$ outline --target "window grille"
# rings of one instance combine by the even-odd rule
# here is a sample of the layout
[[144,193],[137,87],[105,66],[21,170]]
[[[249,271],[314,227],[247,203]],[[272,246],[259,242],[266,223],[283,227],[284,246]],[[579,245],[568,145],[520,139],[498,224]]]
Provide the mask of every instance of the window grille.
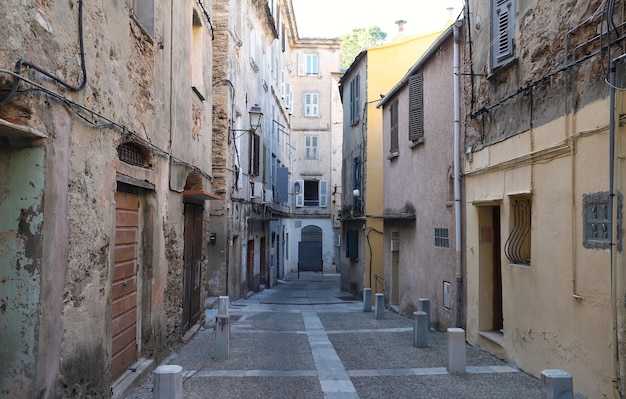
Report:
[[117,147],[118,156],[121,161],[128,164],[141,167],[149,167],[150,163],[144,154],[148,151],[138,144],[134,142],[128,142],[122,144]]
[[435,234],[434,232],[435,240],[435,247],[449,248],[449,230],[446,228],[435,228]]
[[[585,248],[602,249],[609,249],[611,242],[610,232],[612,227],[610,207],[610,198],[608,192],[599,192],[583,195],[583,245]],[[617,197],[617,240],[618,251],[622,250],[622,206],[622,196],[620,192]]]
[[512,200],[511,207],[511,231],[505,245],[505,255],[509,261],[513,263],[529,265],[531,252],[530,250],[531,240],[531,219],[532,215],[531,202],[531,198],[517,198]]

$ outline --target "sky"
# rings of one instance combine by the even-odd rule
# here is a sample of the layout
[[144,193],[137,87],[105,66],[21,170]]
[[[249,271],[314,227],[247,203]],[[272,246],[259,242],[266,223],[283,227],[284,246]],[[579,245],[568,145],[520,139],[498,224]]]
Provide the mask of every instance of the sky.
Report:
[[[344,34],[350,33],[354,28],[368,28],[374,26],[379,26],[383,32],[387,32],[387,40],[391,40],[398,31],[398,27],[394,22],[401,19],[406,21],[404,33],[410,35],[430,32],[444,28],[447,21],[456,18],[462,8],[463,0],[292,0],[300,37],[339,37]],[[452,19],[447,7],[454,7]]]

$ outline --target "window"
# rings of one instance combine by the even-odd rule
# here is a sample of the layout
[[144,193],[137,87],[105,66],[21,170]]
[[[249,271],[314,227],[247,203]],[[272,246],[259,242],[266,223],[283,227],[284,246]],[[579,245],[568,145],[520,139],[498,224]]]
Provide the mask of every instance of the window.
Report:
[[319,58],[317,53],[298,53],[298,76],[319,76]]
[[351,125],[355,125],[359,122],[360,102],[360,75],[358,75],[350,81],[349,90],[350,88],[350,121]]
[[449,232],[447,228],[435,228],[434,236],[435,242],[435,247],[449,248]]
[[398,132],[398,99],[395,99],[391,104],[389,109],[390,117],[390,153],[393,155],[397,155],[399,151]]
[[409,83],[409,140],[413,142],[417,141],[423,138],[424,134],[423,94],[423,79],[422,74],[411,76]]
[[511,198],[511,215],[510,220],[511,230],[504,248],[507,259],[511,262],[517,264],[530,265],[531,255],[531,219],[532,215],[531,208],[532,203],[530,197],[516,196]]
[[204,40],[203,36],[204,34],[202,20],[198,11],[194,9],[192,16],[192,32],[191,55],[191,81],[193,90],[201,100],[205,100],[204,89],[203,62],[203,51],[204,47],[203,40]]
[[154,0],[126,0],[127,5],[129,6],[134,16],[148,34],[153,37],[154,35]]
[[506,63],[512,59],[514,55],[513,40],[515,31],[514,6],[515,8],[514,0],[491,0],[491,67],[496,68]]
[[318,157],[318,136],[316,135],[305,135],[305,152],[304,157],[307,159],[317,159]]
[[[610,208],[611,207],[609,193],[607,192],[600,192],[596,193],[583,195],[583,244],[584,248],[604,249],[610,248],[611,215]],[[622,197],[621,194],[617,196],[617,224],[618,222],[617,234],[618,250],[621,251],[622,245],[621,219],[622,215]]]
[[359,234],[358,230],[346,230],[346,257],[352,260],[358,260],[358,248]]
[[319,116],[319,93],[305,93],[305,102],[304,115],[308,117],[315,117]]
[[255,133],[250,133],[249,146],[249,174],[255,176],[259,176],[260,154],[260,136]]
[[294,183],[294,191],[296,194],[296,207],[328,207],[328,180],[299,180]]

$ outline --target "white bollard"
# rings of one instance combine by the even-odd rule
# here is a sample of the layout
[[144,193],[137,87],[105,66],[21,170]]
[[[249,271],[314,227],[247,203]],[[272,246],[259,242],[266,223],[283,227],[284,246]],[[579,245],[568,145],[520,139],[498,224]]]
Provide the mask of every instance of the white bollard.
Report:
[[229,297],[227,296],[219,296],[218,299],[218,315],[229,315]]
[[363,300],[364,312],[371,312],[372,310],[372,292],[371,288],[364,288],[363,291]]
[[448,336],[447,342],[448,356],[448,363],[447,368],[449,373],[466,373],[466,358],[465,335],[465,331],[460,328],[447,328]]
[[384,294],[382,293],[376,293],[375,296],[375,319],[384,319],[384,309],[385,311],[384,302]]
[[541,376],[543,395],[543,399],[574,399],[573,386],[573,380],[571,375],[563,370],[557,369],[546,369],[541,372]]
[[230,335],[230,316],[226,315],[219,315],[219,313],[216,317],[215,334],[215,359],[229,359]]
[[153,399],[183,399],[182,378],[182,367],[178,365],[162,365],[153,371]]

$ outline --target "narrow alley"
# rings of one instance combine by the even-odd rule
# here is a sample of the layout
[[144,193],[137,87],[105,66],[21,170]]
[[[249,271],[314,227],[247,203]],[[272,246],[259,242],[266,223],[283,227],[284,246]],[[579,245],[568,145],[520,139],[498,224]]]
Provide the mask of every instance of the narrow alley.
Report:
[[[486,398],[529,399],[542,397],[540,381],[476,348],[466,345],[467,374],[451,374],[446,371],[447,339],[445,332],[429,331],[427,348],[414,348],[413,343],[413,319],[385,310],[384,319],[376,320],[374,312],[364,312],[363,302],[339,290],[339,274],[302,273],[299,280],[294,272],[272,289],[266,289],[248,299],[240,299],[230,304],[231,327],[229,360],[215,360],[214,311],[208,310],[204,327],[188,342],[175,350],[163,364],[180,365],[183,369],[183,398],[202,398],[417,398]],[[153,381],[151,376],[125,399],[152,399]]]

